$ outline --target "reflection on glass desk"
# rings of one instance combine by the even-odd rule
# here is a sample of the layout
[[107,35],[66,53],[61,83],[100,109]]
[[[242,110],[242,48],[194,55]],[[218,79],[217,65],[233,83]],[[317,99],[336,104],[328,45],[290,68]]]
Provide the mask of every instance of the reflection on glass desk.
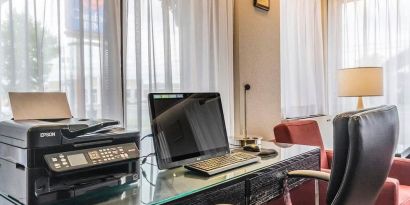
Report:
[[[278,156],[267,158],[263,158],[260,162],[231,170],[209,177],[197,174],[182,167],[166,170],[158,170],[155,157],[152,153],[154,152],[150,139],[145,139],[141,144],[141,156],[148,156],[145,163],[141,165],[141,177],[138,183],[112,189],[109,189],[86,195],[79,198],[70,200],[60,204],[125,204],[129,205],[133,204],[137,205],[142,204],[162,204],[170,202],[172,204],[191,204],[188,199],[192,196],[208,197],[207,192],[220,191],[225,187],[230,190],[238,189],[237,196],[245,198],[245,195],[250,196],[247,200],[239,200],[238,204],[253,204],[268,197],[272,198],[274,189],[273,185],[269,184],[264,184],[259,182],[252,184],[253,182],[258,180],[269,181],[259,177],[266,173],[274,173],[272,167],[280,168],[297,161],[298,163],[296,168],[312,169],[319,170],[320,152],[318,147],[301,145],[275,144],[272,142],[263,141],[262,148],[268,148],[278,150]],[[250,193],[245,193],[245,183],[250,183],[246,186],[251,188]],[[302,181],[294,182],[295,186],[303,182],[303,178]],[[274,176],[267,175],[268,179],[274,178]],[[237,203],[228,200],[226,203]],[[257,192],[265,192],[267,193],[261,194]],[[252,197],[254,193],[256,197]]]

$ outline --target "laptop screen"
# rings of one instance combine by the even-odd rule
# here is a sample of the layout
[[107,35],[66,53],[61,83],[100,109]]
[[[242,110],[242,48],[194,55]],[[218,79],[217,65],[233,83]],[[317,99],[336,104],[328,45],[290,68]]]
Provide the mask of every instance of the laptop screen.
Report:
[[151,122],[158,165],[160,169],[175,167],[185,165],[197,161],[223,155],[229,153],[229,147],[220,96],[219,93],[150,93],[149,98],[151,117]]

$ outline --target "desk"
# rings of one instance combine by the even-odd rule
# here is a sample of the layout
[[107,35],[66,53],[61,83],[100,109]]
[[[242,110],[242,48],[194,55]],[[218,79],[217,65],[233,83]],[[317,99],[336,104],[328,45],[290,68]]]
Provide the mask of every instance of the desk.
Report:
[[[210,177],[200,176],[181,167],[168,170],[158,170],[156,163],[155,156],[148,157],[146,163],[141,166],[141,178],[138,183],[106,190],[80,197],[74,200],[70,200],[60,204],[102,204],[131,205],[154,204],[190,204],[199,205],[223,203],[238,204],[261,204],[281,195],[282,191],[281,181],[277,177],[288,170],[303,169],[320,170],[320,149],[316,147],[301,145],[290,145],[286,144],[276,145],[272,142],[263,142],[261,147],[276,149],[279,153],[277,157],[263,159],[257,163],[232,170]],[[151,140],[146,139],[141,144],[142,156],[148,155],[154,151]],[[303,179],[291,178],[289,184],[291,189],[307,181],[307,179]]]

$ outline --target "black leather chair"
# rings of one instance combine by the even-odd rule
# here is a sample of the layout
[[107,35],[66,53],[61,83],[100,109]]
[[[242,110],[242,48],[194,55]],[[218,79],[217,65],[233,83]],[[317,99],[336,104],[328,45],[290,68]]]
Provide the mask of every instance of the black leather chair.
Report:
[[332,163],[332,170],[330,174],[318,171],[304,170],[296,170],[288,173],[288,177],[303,177],[314,178],[329,181],[327,196],[327,204],[332,205],[348,205],[352,204],[369,205],[374,204],[383,185],[388,175],[391,165],[398,138],[399,128],[399,120],[396,106],[382,106],[365,110],[343,113],[336,116],[333,122],[334,130],[334,157]]

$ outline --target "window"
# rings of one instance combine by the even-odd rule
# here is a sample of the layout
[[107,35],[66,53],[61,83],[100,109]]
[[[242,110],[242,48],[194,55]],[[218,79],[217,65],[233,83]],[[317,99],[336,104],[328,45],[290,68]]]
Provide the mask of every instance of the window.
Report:
[[115,25],[120,24],[118,12],[114,12],[111,8],[118,8],[120,1],[88,0],[80,1],[68,0],[52,1],[40,0],[34,1],[10,0],[0,2],[0,60],[0,96],[1,110],[0,114],[2,119],[9,119],[11,115],[8,99],[8,91],[63,91],[67,93],[73,114],[79,117],[110,117],[118,120],[122,120],[121,97],[121,85],[120,78],[116,78],[120,73],[119,52],[117,34],[119,30]]
[[0,3],[0,74],[0,118],[10,120],[11,114],[7,92],[12,91],[62,91],[67,93],[73,115],[77,117],[98,118],[110,118],[123,121],[126,127],[139,129],[143,135],[150,132],[147,98],[148,92],[203,92],[216,91],[221,93],[228,133],[233,132],[233,86],[232,46],[233,38],[233,2],[229,0],[211,0],[195,1],[177,0],[173,1],[151,0],[60,0],[56,1],[38,0],[5,0]]
[[[361,66],[382,66],[384,73],[384,96],[363,98],[366,107],[375,106],[385,104],[393,104],[398,106],[400,120],[400,124],[404,125],[410,122],[409,116],[410,110],[410,92],[408,89],[410,85],[410,60],[409,56],[410,52],[410,16],[409,12],[410,6],[410,1],[391,0],[387,1],[373,0],[352,0],[348,1],[340,0],[331,0],[329,4],[329,81],[330,84],[329,91],[330,112],[335,113],[355,109],[357,99],[353,98],[341,98],[337,97],[337,69]],[[402,151],[406,147],[410,146],[410,129],[405,126],[400,126],[400,134],[398,151]]]
[[233,2],[229,0],[215,0],[193,1],[180,0],[174,1],[152,0],[143,0],[139,1],[128,1],[127,43],[126,54],[127,55],[125,72],[126,78],[126,87],[129,92],[126,99],[135,98],[136,100],[127,100],[126,110],[127,127],[136,128],[145,133],[150,132],[150,126],[147,97],[149,92],[196,92],[217,91],[221,93],[222,101],[228,133],[233,133],[233,69],[232,62],[233,25],[232,16]]

